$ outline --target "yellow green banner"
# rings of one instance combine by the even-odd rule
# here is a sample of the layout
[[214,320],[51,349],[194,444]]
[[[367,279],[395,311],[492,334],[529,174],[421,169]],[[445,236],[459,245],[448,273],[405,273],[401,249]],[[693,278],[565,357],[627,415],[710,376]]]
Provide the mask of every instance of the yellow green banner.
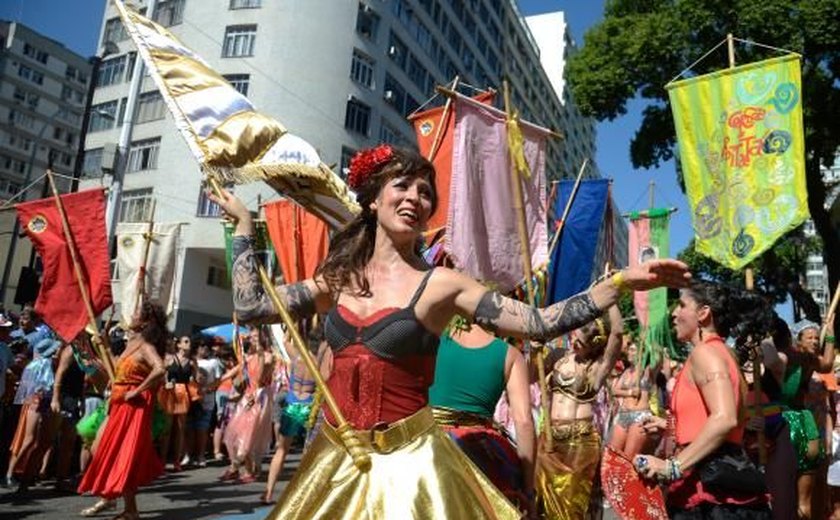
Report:
[[733,68],[667,85],[675,123],[681,164],[694,227],[697,251],[732,269],[739,269],[772,246],[776,240],[808,218],[799,55],[789,55]]

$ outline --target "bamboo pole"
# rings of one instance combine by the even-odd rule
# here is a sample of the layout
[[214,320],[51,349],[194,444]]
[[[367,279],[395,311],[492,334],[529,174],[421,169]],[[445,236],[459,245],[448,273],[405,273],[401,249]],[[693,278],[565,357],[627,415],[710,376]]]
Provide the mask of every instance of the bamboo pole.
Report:
[[[753,362],[753,380],[754,396],[753,400],[754,406],[758,414],[763,418],[763,409],[761,404],[762,388],[761,382],[763,362],[761,351],[759,350]],[[757,433],[760,464],[766,465],[767,461],[767,452],[764,428],[760,428]],[[735,60],[734,39],[732,33],[728,33],[726,37],[728,56],[728,64],[730,69],[735,68],[736,64]],[[745,268],[745,286],[747,291],[754,291],[754,270],[750,267]]]
[[[427,158],[429,161],[433,161],[440,145],[444,129],[447,126],[446,123],[453,101],[453,97],[447,96],[447,98],[430,150],[429,154]],[[455,90],[457,88],[460,78],[457,74],[453,81],[451,89]]]
[[92,337],[95,349],[97,349],[110,380],[115,381],[115,373],[110,353],[105,351],[99,329],[97,324],[90,297],[87,290],[86,280],[78,259],[75,241],[73,237],[62,201],[58,193],[51,170],[48,168],[46,173],[59,214],[61,220],[63,232],[68,244],[75,275],[78,285],[89,320],[89,324],[94,333]]
[[[520,175],[513,165],[515,160],[511,157],[510,177],[513,196],[513,204],[516,215],[518,234],[519,235],[528,302],[532,306],[536,306],[533,282],[530,245],[527,229]],[[548,452],[552,451],[553,445],[553,439],[551,433],[551,426],[545,365],[543,355],[545,347],[541,346],[536,355],[537,368],[541,395],[541,407],[544,419],[543,424],[543,430],[545,434],[545,447]],[[503,87],[505,114],[508,121],[511,117],[511,111],[509,85],[505,79]]]
[[147,263],[153,239],[154,221],[156,205],[156,200],[153,198],[151,211],[149,219],[147,232],[143,234],[144,242],[144,248],[143,255],[137,282],[137,294],[135,295],[134,310],[135,314],[141,302],[145,300],[145,283]]
[[571,193],[569,199],[566,204],[557,229],[556,229],[549,248],[548,254],[548,258],[552,257],[554,250],[559,242],[559,238],[561,234],[567,218],[581,183],[583,174],[588,163],[588,158],[585,158],[581,166]]
[[[371,467],[371,459],[369,454],[362,444],[356,432],[345,418],[332,393],[327,386],[319,369],[311,353],[305,346],[293,319],[286,309],[264,267],[259,264],[259,276],[264,289],[292,338],[293,344],[297,349],[316,383],[317,387],[321,389],[324,397],[338,424],[336,430],[353,461],[356,468],[363,472],[369,471]],[[221,187],[214,177],[208,176],[208,183],[219,198],[223,196]]]

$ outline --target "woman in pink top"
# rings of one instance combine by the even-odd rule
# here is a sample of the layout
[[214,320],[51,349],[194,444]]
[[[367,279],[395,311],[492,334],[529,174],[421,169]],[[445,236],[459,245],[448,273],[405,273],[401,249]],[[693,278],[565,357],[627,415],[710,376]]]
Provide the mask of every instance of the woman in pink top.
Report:
[[[731,335],[738,337],[743,330],[755,331],[756,327],[744,321],[756,316],[755,306],[759,298],[749,298],[749,307],[744,306],[745,298],[725,287],[697,280],[681,292],[679,302],[672,315],[677,337],[680,341],[690,343],[692,350],[677,378],[670,405],[677,453],[667,460],[645,455],[636,456],[635,465],[644,476],[669,482],[667,502],[670,518],[678,520],[707,518],[770,519],[770,513],[762,478],[737,478],[736,486],[708,480],[709,461],[719,463],[722,456],[733,457],[750,465],[741,446],[747,418],[742,412],[745,384],[734,355],[721,338]],[[648,430],[663,429],[666,420],[653,417],[644,423]]]

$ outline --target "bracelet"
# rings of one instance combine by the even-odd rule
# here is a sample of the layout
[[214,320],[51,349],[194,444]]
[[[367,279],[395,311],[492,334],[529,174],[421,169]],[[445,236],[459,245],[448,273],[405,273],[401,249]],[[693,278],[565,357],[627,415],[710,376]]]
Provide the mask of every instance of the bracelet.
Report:
[[626,282],[624,278],[624,274],[622,270],[619,270],[614,273],[610,279],[615,287],[619,292],[623,291],[626,287]]
[[681,463],[675,456],[666,460],[666,478],[672,482],[680,479],[683,475],[681,468]]
[[835,343],[835,336],[831,335],[827,335],[825,338],[825,340],[826,342]]

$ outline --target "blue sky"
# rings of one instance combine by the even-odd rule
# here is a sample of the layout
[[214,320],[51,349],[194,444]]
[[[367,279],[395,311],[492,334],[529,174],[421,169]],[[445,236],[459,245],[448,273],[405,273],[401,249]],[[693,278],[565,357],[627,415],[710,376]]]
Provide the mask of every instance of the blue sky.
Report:
[[[672,218],[671,254],[675,255],[687,245],[692,235],[690,218],[685,197],[677,185],[674,163],[670,162],[655,170],[634,170],[629,157],[629,144],[639,125],[643,102],[631,102],[626,115],[614,121],[599,123],[597,127],[597,162],[603,175],[614,179],[614,196],[622,212],[647,208],[648,186],[652,179],[655,183],[655,205],[677,206],[678,211]],[[0,3],[0,18],[20,21],[82,55],[93,55],[95,48],[105,0],[5,0]],[[584,32],[602,18],[604,0],[519,0],[520,10],[525,16],[560,10],[565,11],[574,40],[582,46]]]

